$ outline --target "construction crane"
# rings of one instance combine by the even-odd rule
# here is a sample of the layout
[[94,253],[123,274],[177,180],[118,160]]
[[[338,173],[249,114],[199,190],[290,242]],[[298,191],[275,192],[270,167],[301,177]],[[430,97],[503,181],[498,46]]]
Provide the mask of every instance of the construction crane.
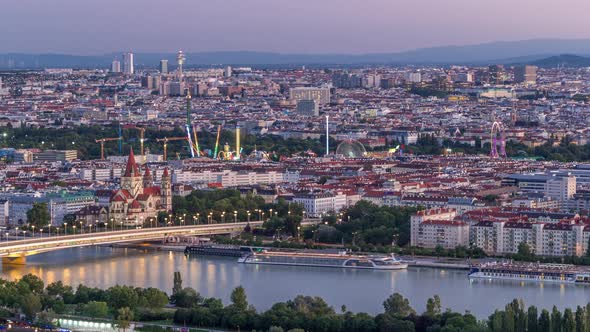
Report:
[[156,139],[157,142],[163,142],[163,160],[166,161],[167,159],[167,146],[169,141],[187,140],[187,137],[185,136],[183,137],[169,137],[171,138],[166,137],[161,139]]
[[105,142],[114,141],[121,141],[121,137],[117,137],[115,138],[108,138],[96,139],[96,143],[100,143],[101,151],[101,160],[103,160],[105,159],[104,154],[104,146]]
[[132,125],[126,125],[122,128],[127,129],[135,129],[139,131],[140,135],[140,151],[142,156],[144,156],[144,151],[145,133],[145,128]]

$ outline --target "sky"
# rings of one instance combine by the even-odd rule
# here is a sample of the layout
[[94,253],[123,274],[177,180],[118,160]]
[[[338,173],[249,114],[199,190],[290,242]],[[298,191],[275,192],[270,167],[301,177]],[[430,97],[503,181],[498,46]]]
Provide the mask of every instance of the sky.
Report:
[[590,26],[588,19],[590,1],[585,0],[290,0],[0,0],[0,52],[96,54],[125,51],[144,52],[174,52],[179,49],[189,52],[214,51],[265,51],[285,53],[345,53],[352,54],[396,52],[426,47],[474,44],[496,41],[509,41],[542,38],[560,38],[567,39],[590,38]]

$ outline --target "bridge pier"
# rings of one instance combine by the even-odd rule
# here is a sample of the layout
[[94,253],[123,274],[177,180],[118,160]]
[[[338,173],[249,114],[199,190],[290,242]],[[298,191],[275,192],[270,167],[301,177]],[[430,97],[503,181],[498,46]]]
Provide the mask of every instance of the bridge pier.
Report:
[[22,255],[24,256],[20,256],[12,257],[8,256],[2,257],[2,265],[25,265],[26,263],[26,256]]

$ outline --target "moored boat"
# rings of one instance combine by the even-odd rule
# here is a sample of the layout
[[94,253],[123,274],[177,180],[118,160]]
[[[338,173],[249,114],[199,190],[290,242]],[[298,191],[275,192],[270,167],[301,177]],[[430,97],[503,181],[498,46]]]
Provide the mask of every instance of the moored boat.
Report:
[[246,264],[288,265],[293,266],[337,267],[340,268],[366,269],[387,270],[397,270],[406,269],[408,265],[394,256],[376,256],[354,255],[344,251],[336,253],[306,252],[308,251],[289,252],[265,250],[259,252],[254,252],[240,258],[238,262]]
[[565,264],[520,263],[508,262],[488,262],[486,263],[472,265],[468,275],[470,279],[486,279],[511,280],[533,282],[569,283],[572,284],[590,284],[590,270],[577,266]]

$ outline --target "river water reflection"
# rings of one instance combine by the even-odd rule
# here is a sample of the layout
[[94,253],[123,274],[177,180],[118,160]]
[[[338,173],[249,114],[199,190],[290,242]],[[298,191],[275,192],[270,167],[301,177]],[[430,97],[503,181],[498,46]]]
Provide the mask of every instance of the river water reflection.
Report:
[[60,280],[73,285],[83,283],[90,286],[107,287],[117,284],[125,284],[142,287],[157,287],[169,293],[172,288],[173,271],[181,271],[185,287],[193,287],[204,296],[222,298],[227,304],[232,288],[241,285],[246,289],[250,303],[260,310],[268,309],[273,303],[290,299],[300,294],[322,297],[339,311],[343,303],[350,310],[357,312],[362,311],[374,314],[381,312],[383,301],[393,292],[399,292],[410,299],[412,306],[419,312],[424,310],[427,298],[437,294],[441,297],[443,306],[461,312],[468,310],[483,319],[497,308],[501,308],[514,298],[521,298],[527,303],[550,309],[554,304],[561,308],[583,305],[590,301],[590,286],[526,283],[507,281],[469,281],[465,271],[418,268],[399,271],[346,270],[342,269],[280,266],[263,266],[238,264],[233,258],[199,257],[186,258],[182,253],[175,252],[97,247],[88,247],[51,252],[28,257],[27,266],[3,267],[1,273],[2,278],[14,279],[28,273],[39,275],[47,283]]

